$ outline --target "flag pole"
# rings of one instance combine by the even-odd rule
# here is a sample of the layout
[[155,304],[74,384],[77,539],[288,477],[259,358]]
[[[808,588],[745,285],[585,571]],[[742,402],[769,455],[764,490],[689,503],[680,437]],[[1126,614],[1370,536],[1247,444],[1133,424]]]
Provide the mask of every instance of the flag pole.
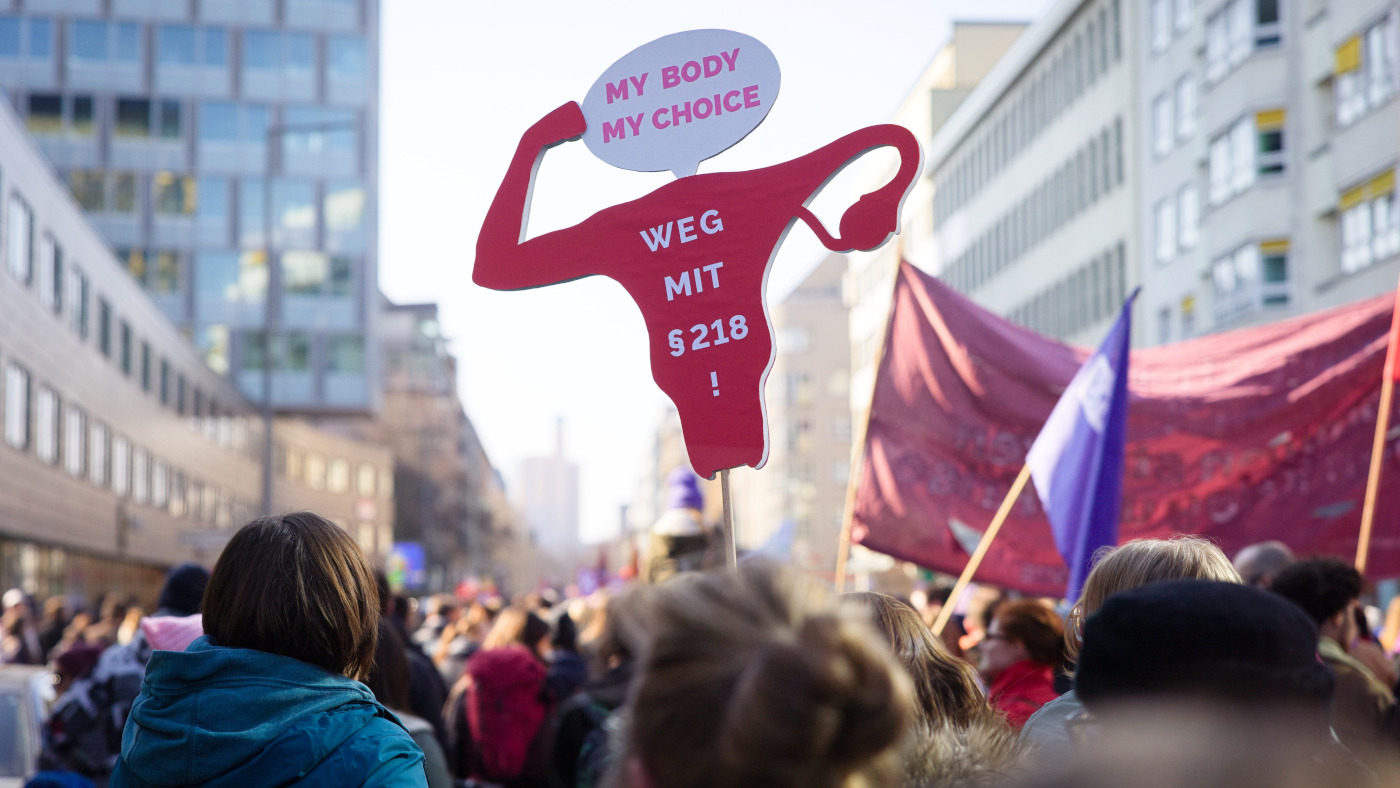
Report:
[[1398,291],[1397,296],[1397,306],[1393,311],[1391,331],[1388,338],[1386,358],[1383,370],[1382,387],[1364,502],[1355,566],[1357,571],[1364,574],[1367,561],[1386,435],[1389,425],[1394,386],[1397,375],[1397,354],[1400,350],[1400,295]]
[[[844,592],[851,544],[856,488],[865,460],[865,446],[873,403],[874,387],[872,383],[870,401],[866,404],[864,415],[859,424],[859,433],[852,447],[851,468],[843,509],[842,527],[839,533],[834,582],[837,594]],[[887,349],[897,290],[904,261],[903,252],[903,238],[897,241],[895,258],[896,264],[890,294],[890,307],[885,323],[885,331],[880,344],[880,350],[875,359],[876,371],[882,362]]]
[[978,545],[943,606],[932,628],[935,637],[939,637],[951,616],[954,609],[984,557],[1031,475],[1031,466],[1027,464],[1022,467],[988,529],[984,533]]

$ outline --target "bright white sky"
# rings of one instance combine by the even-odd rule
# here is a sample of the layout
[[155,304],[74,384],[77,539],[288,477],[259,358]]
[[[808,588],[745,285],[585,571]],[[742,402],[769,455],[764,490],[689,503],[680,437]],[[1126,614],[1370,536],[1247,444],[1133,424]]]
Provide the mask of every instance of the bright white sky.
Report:
[[[380,285],[397,302],[437,301],[460,366],[460,387],[467,410],[493,462],[512,484],[522,459],[553,453],[555,418],[565,419],[565,451],[581,468],[581,522],[585,542],[614,534],[621,506],[634,498],[658,423],[670,402],[650,378],[644,325],[639,311],[616,282],[599,277],[529,291],[498,292],[476,287],[470,278],[479,226],[524,129],[569,99],[579,101],[606,67],[632,49],[669,33],[702,28],[726,28],[753,36],[771,48],[782,70],[781,92],[765,122],[736,147],[699,165],[701,172],[749,169],[790,160],[858,128],[887,121],[950,33],[950,19],[1000,20],[1032,18],[1051,0],[707,0],[703,2],[520,0],[383,0],[380,168]],[[611,168],[577,142],[554,148],[546,155],[534,191],[530,235],[571,225],[601,209],[642,195],[672,179],[669,173],[637,173]],[[826,253],[800,223],[789,236],[770,276],[769,305],[793,289]],[[824,195],[834,206],[848,189],[839,178]],[[824,212],[821,198],[815,212],[833,226],[844,203]]]

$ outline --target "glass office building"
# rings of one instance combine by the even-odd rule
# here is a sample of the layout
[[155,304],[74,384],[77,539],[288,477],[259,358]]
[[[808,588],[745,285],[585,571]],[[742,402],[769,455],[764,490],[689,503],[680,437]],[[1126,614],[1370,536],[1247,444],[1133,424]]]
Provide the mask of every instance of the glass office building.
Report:
[[[0,0],[0,85],[59,174],[131,273],[174,322],[186,331],[212,369],[227,375],[254,401],[262,400],[264,370],[270,370],[273,403],[279,410],[314,414],[361,413],[377,409],[377,353],[372,340],[377,299],[378,0]],[[264,325],[271,328],[271,342],[263,342]]]

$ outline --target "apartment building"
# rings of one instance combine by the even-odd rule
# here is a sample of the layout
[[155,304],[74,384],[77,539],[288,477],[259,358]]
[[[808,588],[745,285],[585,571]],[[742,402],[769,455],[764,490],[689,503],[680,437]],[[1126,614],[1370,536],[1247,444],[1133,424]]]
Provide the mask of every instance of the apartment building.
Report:
[[[26,132],[21,119],[0,99],[0,348],[0,584],[39,594],[121,592],[152,605],[167,567],[184,560],[211,564],[235,529],[260,513],[263,425],[258,409],[226,378],[212,371],[186,336],[129,275]],[[343,526],[379,562],[391,548],[394,493],[391,454],[385,449],[334,435],[291,420],[277,420],[273,433],[275,465],[272,510],[313,509]]]
[[204,360],[254,401],[263,401],[265,386],[278,410],[349,415],[377,410],[379,359],[373,336],[377,307],[378,0],[0,0],[0,84],[55,168],[131,274],[172,321],[193,338]]

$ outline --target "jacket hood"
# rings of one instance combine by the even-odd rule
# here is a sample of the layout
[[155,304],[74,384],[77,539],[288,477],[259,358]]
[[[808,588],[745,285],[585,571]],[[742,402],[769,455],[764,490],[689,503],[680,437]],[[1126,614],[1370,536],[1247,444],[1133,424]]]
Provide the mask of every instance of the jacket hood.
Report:
[[155,651],[148,664],[143,692],[134,705],[123,733],[123,759],[133,776],[152,786],[192,785],[236,788],[284,784],[306,775],[344,742],[379,716],[399,723],[361,683],[296,659],[254,650],[219,647],[203,635],[182,652]]

